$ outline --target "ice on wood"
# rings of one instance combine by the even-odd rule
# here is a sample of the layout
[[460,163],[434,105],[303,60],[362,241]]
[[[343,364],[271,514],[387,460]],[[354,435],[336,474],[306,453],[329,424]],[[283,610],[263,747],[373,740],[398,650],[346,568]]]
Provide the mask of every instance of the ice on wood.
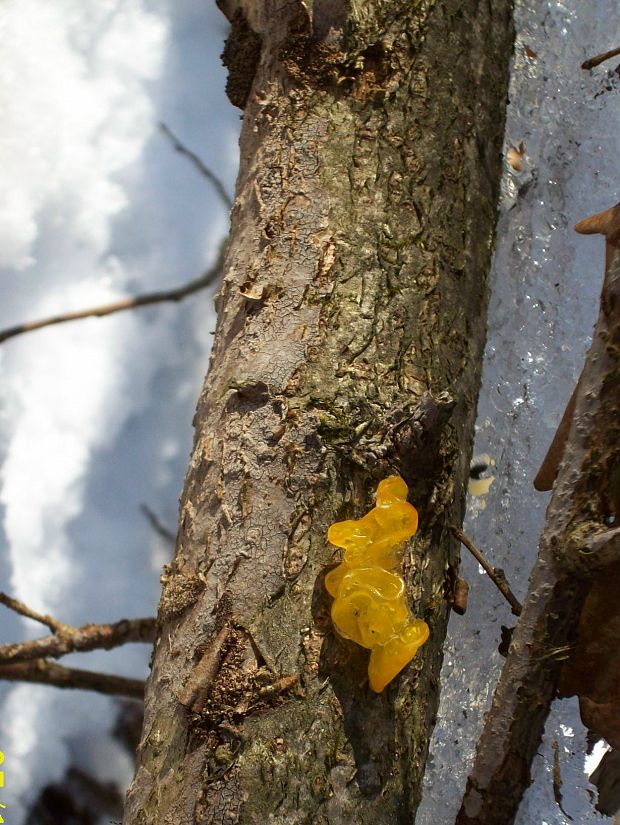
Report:
[[[620,88],[613,60],[587,73],[579,67],[586,58],[617,45],[617,5],[611,0],[515,3],[517,35],[507,117],[506,148],[525,142],[522,172],[505,165],[500,219],[491,282],[489,330],[476,430],[475,453],[490,453],[497,462],[485,509],[471,500],[465,529],[494,565],[504,568],[518,597],[524,598],[549,495],[535,492],[531,484],[580,373],[596,315],[603,273],[604,243],[600,238],[577,236],[572,230],[573,223],[618,201],[617,154],[620,142]],[[442,697],[426,775],[423,801],[416,820],[419,825],[451,825],[458,811],[481,725],[503,662],[497,651],[501,625],[514,625],[510,610],[474,560],[462,552],[462,573],[471,583],[467,615],[451,617],[442,676]],[[584,768],[585,736],[575,699],[556,702],[547,724],[545,740],[533,768],[534,780],[521,805],[516,825],[567,825],[569,820],[553,799],[553,740],[558,741],[564,810],[581,825],[610,821],[595,812]]]

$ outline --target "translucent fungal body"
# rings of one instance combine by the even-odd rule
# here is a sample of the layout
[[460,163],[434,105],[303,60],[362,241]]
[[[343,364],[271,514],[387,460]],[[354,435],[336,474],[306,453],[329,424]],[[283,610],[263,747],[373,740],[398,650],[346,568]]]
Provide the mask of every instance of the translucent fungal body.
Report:
[[408,607],[405,585],[401,572],[403,543],[416,533],[418,521],[417,510],[406,501],[408,489],[403,479],[392,475],[378,484],[376,507],[360,519],[334,523],[328,530],[328,541],[345,550],[343,562],[325,577],[326,588],[334,600],[331,613],[335,629],[343,636],[371,650],[368,672],[370,685],[375,692],[380,692],[413,658],[419,648],[428,638],[429,630],[425,622],[414,617]]

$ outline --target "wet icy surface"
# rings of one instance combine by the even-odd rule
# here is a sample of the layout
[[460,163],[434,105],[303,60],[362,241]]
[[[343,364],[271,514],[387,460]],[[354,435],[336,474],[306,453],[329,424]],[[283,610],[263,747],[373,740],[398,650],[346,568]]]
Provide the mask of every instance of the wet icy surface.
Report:
[[[597,311],[603,271],[604,245],[600,238],[575,235],[574,223],[619,201],[617,158],[620,134],[620,85],[612,72],[619,58],[587,73],[579,68],[585,58],[620,45],[617,4],[611,0],[565,2],[516,2],[517,36],[507,124],[506,147],[525,142],[524,170],[518,174],[507,166],[502,189],[502,210],[492,275],[488,339],[476,430],[475,453],[487,453],[495,459],[494,481],[486,498],[470,499],[465,531],[507,575],[519,599],[524,597],[549,494],[536,493],[531,485],[582,367]],[[510,611],[477,563],[463,551],[463,573],[471,585],[467,615],[451,617],[442,678],[442,698],[417,825],[450,825],[459,807],[475,745],[503,661],[497,652],[501,625],[514,625]],[[553,740],[557,741],[563,782],[563,807],[576,823],[608,822],[593,809],[584,769],[585,735],[575,699],[555,703],[541,751],[534,765],[534,781],[521,806],[516,825],[564,825],[570,821],[555,803],[552,788]]]

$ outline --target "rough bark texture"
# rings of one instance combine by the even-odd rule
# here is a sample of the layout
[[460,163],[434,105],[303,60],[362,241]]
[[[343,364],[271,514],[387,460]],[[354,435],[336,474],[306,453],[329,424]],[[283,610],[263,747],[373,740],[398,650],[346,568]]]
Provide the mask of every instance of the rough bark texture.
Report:
[[[510,3],[481,0],[339,2],[247,2],[246,7],[233,1],[225,6],[234,31],[225,58],[238,74],[228,82],[233,99],[247,100],[241,144],[241,163],[211,366],[197,410],[195,446],[182,499],[178,547],[160,604],[161,629],[146,697],[146,717],[136,776],[128,797],[125,825],[161,823],[411,823],[419,798],[421,777],[438,700],[438,674],[459,549],[447,526],[461,521],[485,332],[486,280],[492,243],[511,40]],[[324,538],[330,522],[367,512],[378,480],[396,470],[406,478],[422,524],[410,553],[407,577],[414,610],[431,626],[431,638],[408,669],[381,695],[371,693],[364,679],[368,654],[333,637],[321,573],[334,557]],[[197,665],[205,680],[201,689],[190,679]]]
[[[620,259],[620,252],[615,252],[615,261],[607,271],[598,321],[577,390],[575,409],[540,543],[537,561],[530,577],[527,596],[478,746],[475,760],[456,825],[511,825],[524,791],[530,782],[530,766],[541,740],[551,701],[555,698],[564,667],[563,693],[579,692],[582,718],[591,729],[615,744],[612,732],[617,732],[617,673],[607,679],[601,664],[604,654],[594,663],[585,626],[578,634],[578,625],[587,601],[606,581],[612,585],[607,594],[608,611],[599,608],[594,630],[601,638],[618,612],[617,601],[620,552],[620,528],[614,527],[620,514]],[[582,674],[587,666],[599,665],[588,681]],[[611,640],[606,649],[606,657],[616,663]]]

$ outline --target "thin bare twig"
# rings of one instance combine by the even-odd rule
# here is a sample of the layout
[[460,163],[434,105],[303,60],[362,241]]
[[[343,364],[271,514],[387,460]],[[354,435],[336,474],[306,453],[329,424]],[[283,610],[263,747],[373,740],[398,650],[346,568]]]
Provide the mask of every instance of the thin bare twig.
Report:
[[112,624],[87,625],[77,628],[66,626],[59,632],[52,635],[24,642],[0,645],[0,665],[10,664],[48,657],[59,658],[69,653],[102,649],[109,649],[133,642],[151,642],[155,639],[156,625],[156,618],[141,618],[137,619],[123,620]]
[[0,344],[16,336],[58,324],[90,317],[100,317],[148,305],[172,301],[177,302],[211,285],[217,280],[222,268],[225,244],[222,242],[217,260],[213,267],[199,277],[177,288],[149,293],[109,304],[83,310],[65,313],[32,322],[28,322],[10,327],[0,331]]
[[581,64],[581,68],[585,70],[589,70],[599,65],[603,62],[620,54],[620,48],[616,48],[597,55],[585,61]]
[[159,127],[163,134],[168,138],[177,152],[187,157],[199,172],[211,182],[226,207],[230,210],[233,206],[233,202],[226,190],[222,182],[212,170],[208,168],[198,155],[187,148],[178,138],[165,123],[160,122]]
[[37,659],[32,661],[0,666],[0,680],[11,681],[19,681],[49,685],[61,688],[67,688],[88,690],[110,695],[122,696],[139,699],[143,699],[145,682],[142,680],[66,667],[57,664],[43,659]]
[[173,545],[176,543],[176,534],[164,524],[159,517],[146,503],[141,503],[140,508],[153,530],[161,537]]
[[0,591],[0,603],[17,613],[47,626],[54,633],[62,633],[70,629],[68,626],[51,616],[46,614],[41,614],[30,608],[22,602]]
[[512,612],[515,616],[520,616],[522,609],[522,605],[516,597],[509,586],[503,570],[499,568],[495,568],[490,564],[482,553],[463,531],[453,525],[451,529],[456,538],[466,547],[482,567],[511,606]]

